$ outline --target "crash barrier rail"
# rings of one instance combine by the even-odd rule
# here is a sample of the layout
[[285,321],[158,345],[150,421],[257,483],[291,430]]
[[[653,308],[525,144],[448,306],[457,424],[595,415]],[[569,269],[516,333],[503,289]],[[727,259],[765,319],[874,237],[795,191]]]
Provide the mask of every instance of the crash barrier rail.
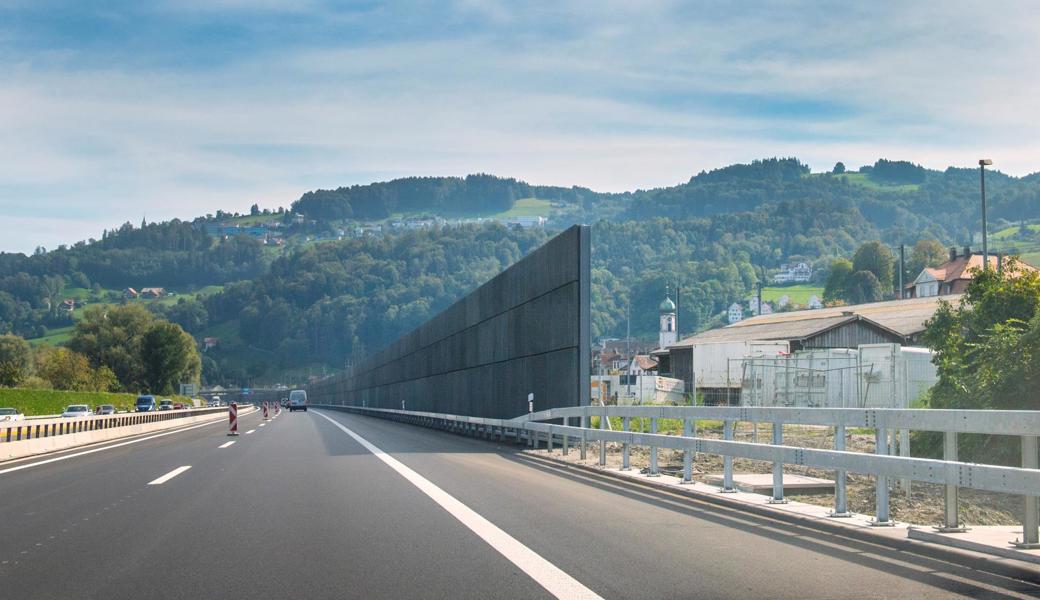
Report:
[[228,408],[222,407],[145,412],[70,418],[59,418],[38,422],[17,421],[8,423],[0,423],[0,443],[13,442],[86,432],[172,420],[209,414],[226,412]]
[[[889,511],[889,479],[913,480],[944,485],[944,524],[936,529],[945,532],[966,531],[958,516],[958,489],[965,488],[1024,496],[1023,537],[1014,544],[1020,548],[1040,548],[1040,513],[1037,506],[1040,493],[1040,460],[1037,441],[1040,436],[1040,411],[749,407],[599,406],[556,408],[505,420],[426,412],[337,405],[314,405],[319,408],[351,411],[486,437],[510,438],[537,448],[543,443],[550,451],[558,443],[564,455],[575,442],[585,459],[589,442],[599,441],[599,465],[606,465],[606,442],[622,444],[622,470],[630,467],[630,447],[639,446],[650,448],[649,476],[659,476],[658,448],[683,450],[683,482],[692,482],[692,464],[695,453],[723,455],[724,469],[721,492],[733,492],[733,458],[773,462],[773,492],[768,502],[784,503],[783,465],[800,465],[836,471],[833,518],[847,517],[846,472],[873,475],[876,479],[876,513],[872,525],[893,526]],[[970,433],[1021,437],[1022,467],[958,462],[958,435]],[[901,430],[942,432],[944,439],[943,460],[890,455],[889,435]],[[784,425],[814,425],[834,427],[834,449],[818,449],[783,445]],[[772,423],[772,444],[733,440],[735,427],[738,422]],[[875,430],[875,454],[846,451],[846,432],[849,427]],[[723,421],[723,440],[697,437],[697,420]],[[656,433],[659,419],[675,419],[683,421],[683,435],[663,435]],[[650,419],[650,433],[630,431],[632,418]],[[621,418],[622,430],[610,430],[606,417]],[[599,417],[599,428],[591,428],[591,417]]]

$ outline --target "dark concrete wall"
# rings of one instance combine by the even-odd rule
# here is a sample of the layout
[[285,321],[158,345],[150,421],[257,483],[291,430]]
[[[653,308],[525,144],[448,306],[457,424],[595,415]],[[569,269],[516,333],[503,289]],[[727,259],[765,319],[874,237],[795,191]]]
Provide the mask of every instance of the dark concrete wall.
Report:
[[563,232],[456,303],[351,370],[308,386],[309,402],[388,408],[415,410],[484,417],[509,418],[528,412],[527,394],[535,393],[534,409],[589,404],[590,325],[589,302],[590,287],[589,227],[576,225]]

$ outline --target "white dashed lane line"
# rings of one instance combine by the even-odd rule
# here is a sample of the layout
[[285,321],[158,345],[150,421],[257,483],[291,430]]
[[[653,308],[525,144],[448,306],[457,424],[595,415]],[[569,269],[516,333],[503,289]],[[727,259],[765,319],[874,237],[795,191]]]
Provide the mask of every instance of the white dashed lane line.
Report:
[[148,485],[159,485],[163,484],[191,468],[191,466],[181,466],[162,476],[148,483]]
[[255,429],[251,429],[251,430],[246,431],[246,435],[254,433],[256,431]]
[[229,441],[219,446],[218,449],[223,449],[229,447],[235,443],[234,439],[233,441]]

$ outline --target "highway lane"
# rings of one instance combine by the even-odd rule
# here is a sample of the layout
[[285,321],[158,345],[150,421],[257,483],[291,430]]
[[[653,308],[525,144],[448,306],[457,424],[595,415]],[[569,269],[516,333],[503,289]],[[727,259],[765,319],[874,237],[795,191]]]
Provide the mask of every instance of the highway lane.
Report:
[[[287,414],[260,428],[258,416],[243,418],[240,431],[254,429],[230,445],[218,425],[0,476],[0,591],[13,597],[178,598],[216,597],[545,598],[551,595],[516,563],[510,561],[428,495],[344,431],[313,411]],[[345,413],[323,413],[342,424],[596,594],[606,598],[889,597],[1008,597],[1008,592],[1036,593],[1033,587],[929,559],[669,497],[596,476],[579,474],[522,457],[513,447]],[[161,484],[147,485],[183,466],[191,466]]]

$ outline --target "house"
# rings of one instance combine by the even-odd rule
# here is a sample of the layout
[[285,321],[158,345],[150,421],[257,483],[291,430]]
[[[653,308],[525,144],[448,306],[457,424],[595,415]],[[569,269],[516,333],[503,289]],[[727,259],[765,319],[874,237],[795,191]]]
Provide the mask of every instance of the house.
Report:
[[818,309],[823,308],[823,304],[819,297],[814,294],[810,296],[807,302],[808,309]]
[[790,296],[785,294],[781,296],[777,299],[777,304],[778,308],[782,308],[786,306],[790,303]]
[[[956,247],[951,247],[948,261],[936,267],[924,269],[904,290],[904,297],[919,298],[963,293],[973,277],[972,269],[983,269],[983,257],[981,253],[973,252],[970,247],[965,247],[962,255],[958,256]],[[988,258],[990,268],[997,269],[1002,267],[1003,257],[991,254]],[[1035,267],[1019,260],[1020,267],[1025,271],[1037,271]]]
[[123,290],[123,297],[126,299],[135,299],[139,297],[139,292],[132,287],[128,287]]
[[774,313],[773,307],[771,303],[767,301],[763,301],[761,309],[761,315],[770,315]]
[[779,272],[774,275],[774,282],[778,284],[795,283],[806,283],[811,281],[813,271],[811,265],[804,262],[800,262],[795,264],[782,264]]
[[218,345],[218,338],[214,337],[205,337],[203,340],[203,350],[205,351],[215,347]]
[[740,304],[736,303],[732,303],[728,309],[727,318],[728,322],[731,324],[737,323],[743,319],[743,309]]
[[164,288],[154,287],[147,288],[143,288],[140,293],[140,297],[146,299],[155,299],[163,297],[165,294]]
[[76,308],[77,304],[75,299],[64,299],[60,307],[63,310],[70,312]]
[[757,295],[750,295],[746,300],[748,304],[750,314],[759,314],[759,301]]

